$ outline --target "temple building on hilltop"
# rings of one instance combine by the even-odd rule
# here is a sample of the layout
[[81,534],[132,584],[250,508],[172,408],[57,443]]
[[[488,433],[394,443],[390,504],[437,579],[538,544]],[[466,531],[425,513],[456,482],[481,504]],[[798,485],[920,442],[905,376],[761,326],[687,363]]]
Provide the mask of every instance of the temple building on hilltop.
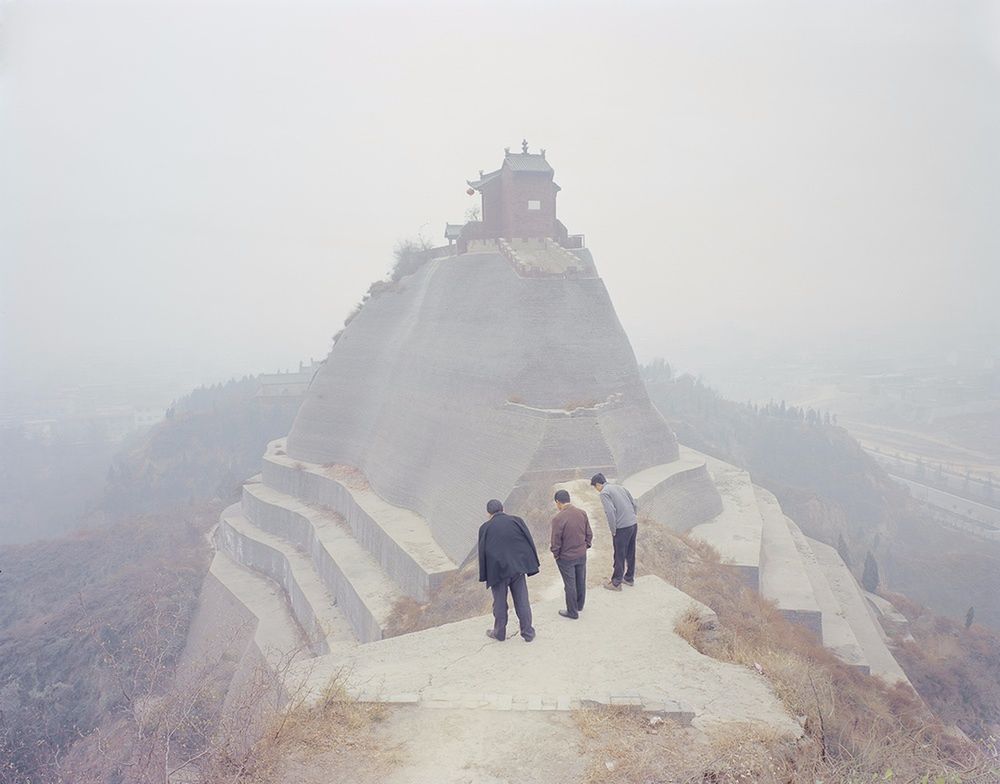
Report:
[[[471,221],[464,226],[456,239],[460,250],[464,252],[470,240],[507,239],[551,239],[565,247],[582,247],[583,243],[581,236],[569,236],[566,228],[558,219],[556,213],[556,198],[561,188],[554,180],[554,169],[547,160],[545,149],[532,154],[525,139],[520,153],[513,153],[506,147],[503,161],[499,169],[486,173],[481,170],[476,181],[467,181],[470,196],[478,191],[482,198],[481,221]],[[446,236],[451,241],[456,226],[446,226]]]

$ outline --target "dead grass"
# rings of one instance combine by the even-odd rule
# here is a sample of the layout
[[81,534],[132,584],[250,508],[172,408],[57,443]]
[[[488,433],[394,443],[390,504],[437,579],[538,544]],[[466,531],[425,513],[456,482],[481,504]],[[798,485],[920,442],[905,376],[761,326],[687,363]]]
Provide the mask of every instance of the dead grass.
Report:
[[247,752],[234,757],[220,757],[200,776],[203,783],[242,782],[249,784],[267,784],[339,781],[378,782],[400,762],[393,750],[385,748],[378,738],[377,727],[388,718],[389,710],[385,705],[359,702],[349,696],[338,679],[332,679],[317,700],[294,699],[271,719],[265,731]]
[[491,613],[491,596],[483,583],[478,582],[478,562],[472,562],[447,577],[432,591],[428,602],[421,603],[409,597],[402,597],[395,602],[385,627],[385,636],[391,637],[431,628],[445,624]]
[[[790,757],[772,750],[752,765],[735,764],[731,772],[705,771],[707,777],[690,780],[720,782],[738,781],[829,782],[872,780],[874,776],[906,781],[935,781],[1000,782],[1000,770],[973,746],[951,737],[908,686],[889,686],[842,663],[818,643],[809,632],[788,622],[773,605],[745,586],[735,571],[727,568],[707,545],[677,535],[651,521],[644,527],[639,569],[663,577],[716,612],[719,628],[707,628],[693,609],[678,621],[678,632],[703,654],[751,668],[767,679],[783,704],[804,726],[805,738]],[[721,760],[733,762],[735,752],[716,737],[712,742]],[[750,770],[756,778],[738,778],[737,772]],[[653,778],[649,781],[682,781],[686,779]],[[759,767],[765,763],[774,766],[771,773]]]
[[585,784],[645,784],[711,782],[715,784],[786,784],[797,752],[796,744],[755,727],[746,725],[730,725],[704,733],[628,708],[600,707],[578,711],[573,715],[581,733],[586,754],[592,761],[584,779]]

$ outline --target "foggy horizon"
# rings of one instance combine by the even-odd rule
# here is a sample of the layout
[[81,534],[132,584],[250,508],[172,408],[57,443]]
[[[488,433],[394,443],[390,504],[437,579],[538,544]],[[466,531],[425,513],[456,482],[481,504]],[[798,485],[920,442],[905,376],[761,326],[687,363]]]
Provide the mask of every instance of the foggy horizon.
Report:
[[484,6],[316,5],[6,2],[0,8],[0,385],[13,394],[137,373],[208,383],[324,358],[347,313],[390,267],[395,242],[419,236],[440,245],[445,222],[461,222],[472,205],[464,182],[499,166],[505,147],[545,148],[559,184],[558,215],[571,233],[583,233],[640,362],[659,357],[687,369],[778,354],[933,351],[964,344],[987,353],[1000,326],[996,310],[1000,232],[995,219],[1000,173],[1000,12],[994,3],[945,4],[669,4],[515,6],[504,12]]

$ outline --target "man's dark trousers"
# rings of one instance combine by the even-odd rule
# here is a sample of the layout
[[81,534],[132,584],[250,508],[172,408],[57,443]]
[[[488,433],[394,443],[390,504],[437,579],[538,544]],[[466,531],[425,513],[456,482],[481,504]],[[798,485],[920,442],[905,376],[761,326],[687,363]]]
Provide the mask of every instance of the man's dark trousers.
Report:
[[508,618],[508,610],[507,593],[509,589],[519,623],[521,636],[527,641],[531,641],[536,635],[532,625],[532,616],[528,596],[526,576],[522,573],[503,580],[491,587],[493,598],[493,612],[495,620],[494,631],[496,640],[504,640],[506,635],[506,629]]
[[624,580],[630,583],[634,581],[635,575],[635,561],[637,525],[633,525],[626,528],[617,529],[613,538],[613,573],[611,581],[616,586],[621,584],[624,571]]
[[564,583],[567,613],[573,618],[577,617],[579,612],[584,607],[586,592],[586,555],[585,557],[575,560],[567,560],[557,559],[556,562]]

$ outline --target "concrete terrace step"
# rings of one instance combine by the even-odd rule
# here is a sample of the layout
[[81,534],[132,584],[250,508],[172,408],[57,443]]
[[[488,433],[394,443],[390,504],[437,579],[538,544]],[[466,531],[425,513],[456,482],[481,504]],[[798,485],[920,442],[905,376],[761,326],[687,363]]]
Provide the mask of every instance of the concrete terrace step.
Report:
[[857,638],[827,580],[825,571],[811,546],[812,541],[807,538],[793,521],[786,517],[785,522],[800,554],[813,588],[813,592],[822,613],[822,644],[843,661],[868,673],[870,669],[866,655]]
[[246,484],[243,491],[243,511],[258,527],[270,536],[293,543],[297,552],[308,553],[313,565],[341,611],[347,618],[358,640],[368,642],[382,638],[384,627],[394,604],[402,595],[397,585],[374,558],[353,536],[347,525],[332,512],[310,506],[293,497],[262,484]]
[[344,616],[340,613],[309,558],[281,539],[255,527],[242,513],[237,503],[223,511],[216,534],[218,547],[239,564],[265,574],[284,589],[294,616],[305,633],[313,650],[320,655],[341,648],[355,645],[354,636]]
[[871,674],[880,677],[888,683],[909,683],[905,674],[888,649],[881,632],[870,612],[861,587],[839,555],[835,548],[815,540],[809,539],[809,544],[825,574],[827,582],[864,653]]
[[763,521],[749,473],[727,463],[704,455],[708,469],[722,502],[722,512],[707,522],[697,525],[691,529],[691,535],[711,545],[719,552],[723,562],[735,568],[748,586],[759,592],[759,574]]
[[281,439],[270,443],[264,458],[262,476],[265,485],[309,504],[332,509],[347,522],[355,538],[398,583],[403,592],[419,601],[426,601],[430,591],[457,570],[457,566],[437,543],[426,520],[414,511],[390,504],[377,495],[358,470],[343,466],[322,466],[295,460],[283,454],[285,441]]
[[811,630],[822,641],[822,614],[802,556],[794,541],[779,503],[773,494],[759,487],[754,487],[757,502],[763,518],[762,545],[760,560],[760,591],[765,598],[775,601],[784,616],[793,622]]
[[271,666],[276,668],[290,656],[296,659],[307,657],[303,647],[306,642],[302,630],[293,618],[283,589],[272,580],[240,564],[224,551],[216,550],[208,573],[219,582],[255,619],[253,638],[257,648]]
[[683,532],[720,514],[723,510],[722,500],[709,475],[706,456],[680,445],[678,459],[670,463],[655,465],[628,477],[622,483],[636,500],[640,508],[640,514],[650,517],[677,531]]

